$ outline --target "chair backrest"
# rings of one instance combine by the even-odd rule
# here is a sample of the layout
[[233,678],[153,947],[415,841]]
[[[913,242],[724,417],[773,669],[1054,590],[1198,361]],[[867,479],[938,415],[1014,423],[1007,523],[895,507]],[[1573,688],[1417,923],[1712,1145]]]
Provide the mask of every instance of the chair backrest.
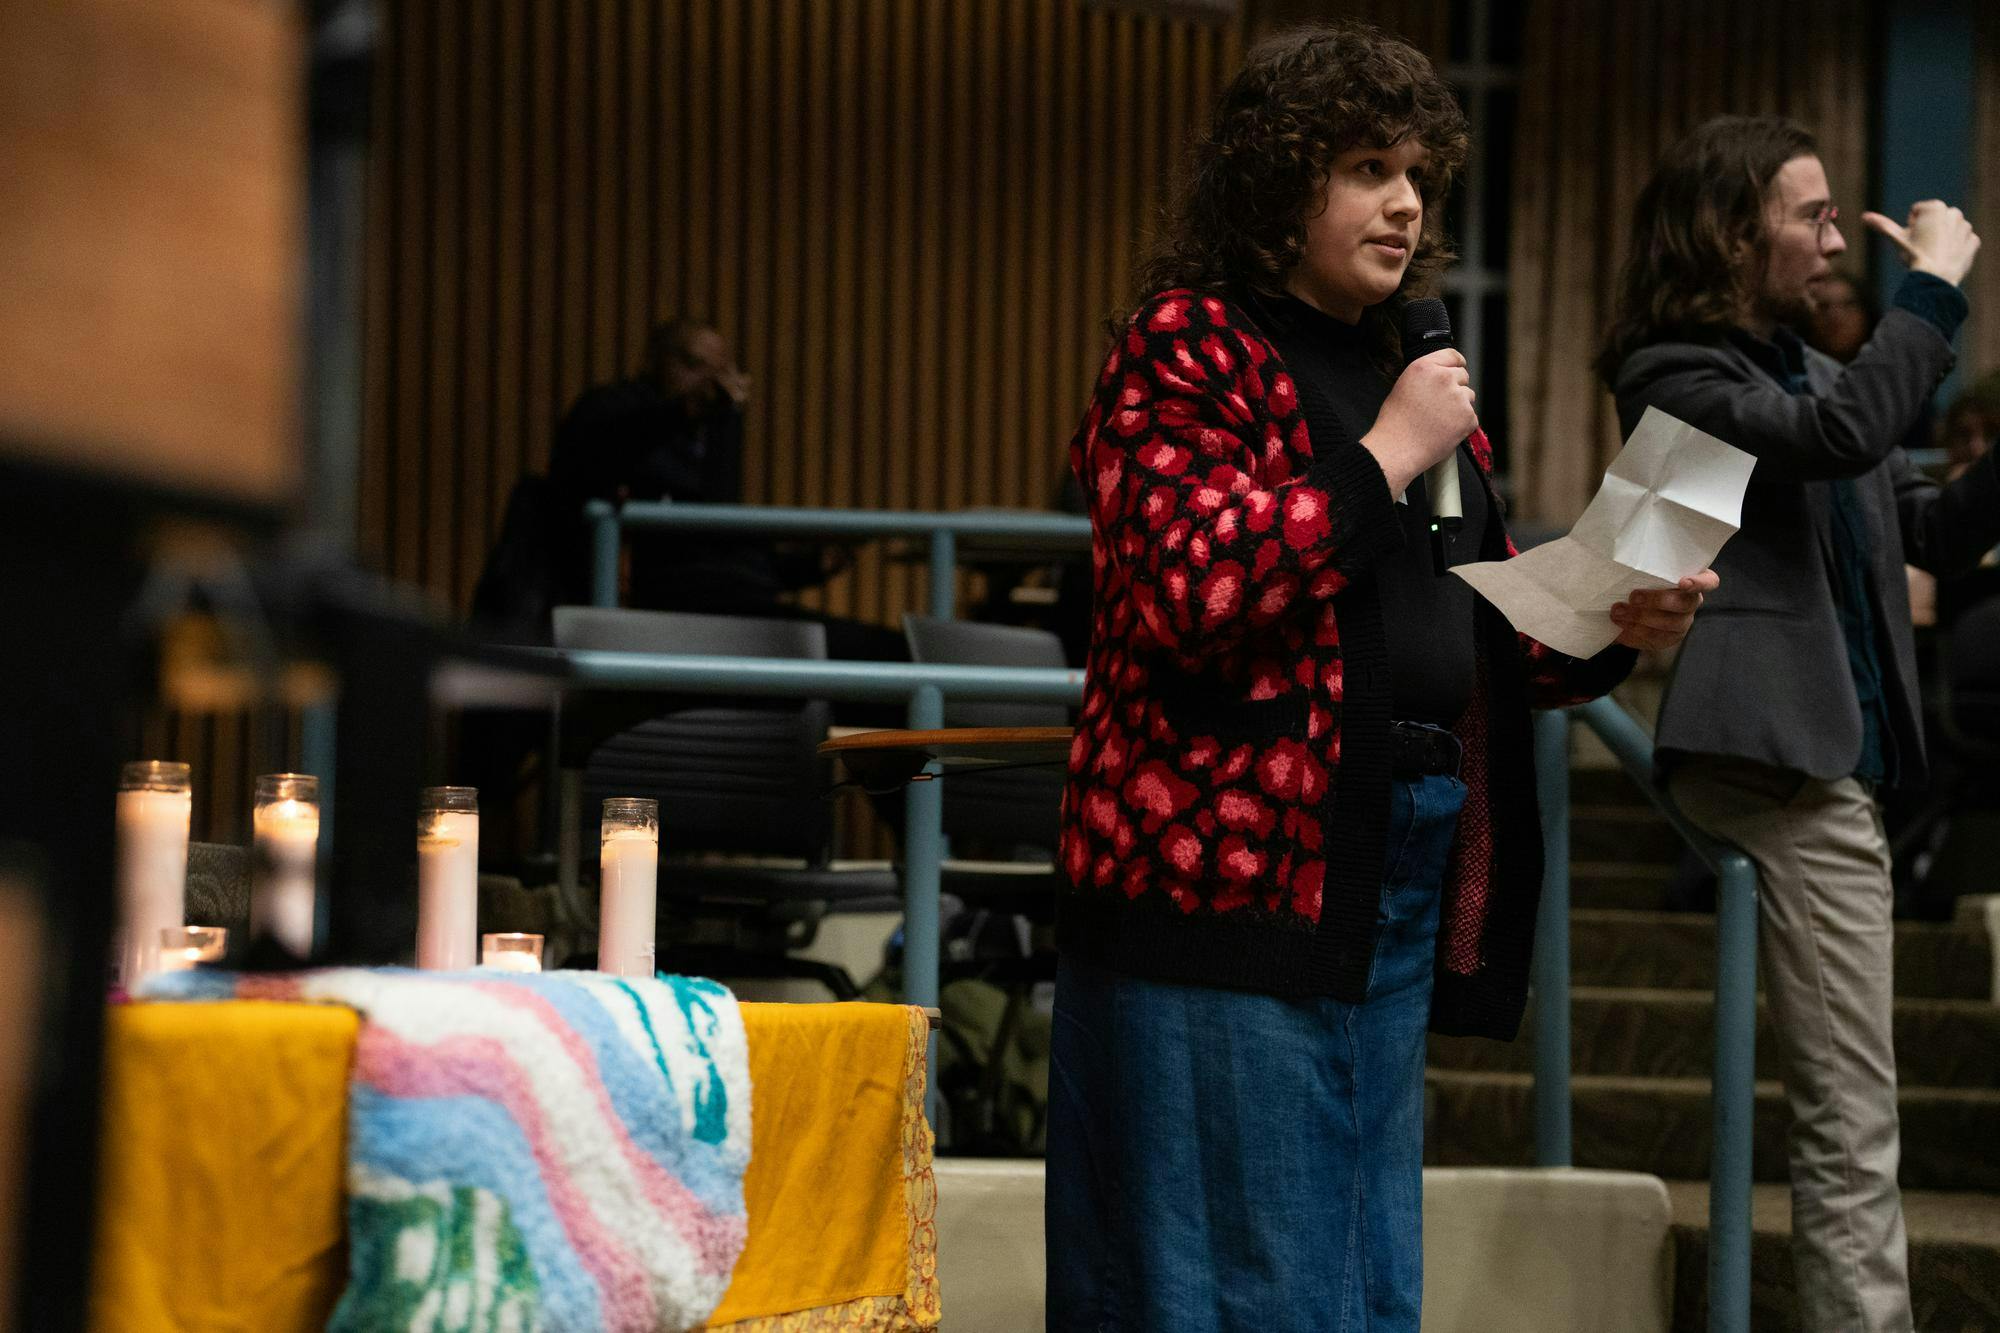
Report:
[[[913,662],[970,665],[1065,668],[1067,664],[1061,639],[1050,631],[1025,627],[904,615],[905,633]],[[1069,723],[1068,709],[1062,705],[977,702],[947,702],[944,709],[945,725],[956,727],[1060,726]]]
[[[832,825],[829,767],[816,753],[830,723],[828,702],[691,696],[642,696],[652,717],[616,730],[591,746],[584,767],[584,846],[593,845],[602,799],[615,796],[650,797],[659,801],[663,852],[726,851],[797,857],[822,866],[829,855]],[[559,607],[553,615],[557,647],[666,654],[826,659],[825,629],[817,622],[587,607]],[[578,711],[564,704],[564,730]]]
[[[1023,851],[1052,855],[1059,837],[1059,809],[1064,775],[1059,768],[1036,767],[1023,769],[963,770],[951,773],[943,782],[943,826],[958,851],[1007,859]],[[1067,665],[1060,637],[1040,629],[905,615],[904,624],[913,662],[1062,668]],[[1070,721],[1064,705],[948,702],[944,710],[945,725],[957,727],[1064,726]]]
[[223,926],[233,931],[247,931],[250,912],[251,877],[249,852],[239,845],[190,842],[184,908],[186,924]]

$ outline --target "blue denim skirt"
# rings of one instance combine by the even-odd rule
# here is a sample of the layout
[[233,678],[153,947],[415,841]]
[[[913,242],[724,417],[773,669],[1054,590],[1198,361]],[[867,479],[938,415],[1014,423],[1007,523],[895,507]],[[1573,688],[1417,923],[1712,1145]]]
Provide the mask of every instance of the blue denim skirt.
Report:
[[1268,1333],[1417,1333],[1421,1306],[1421,1180],[1425,1043],[1432,993],[1441,881],[1466,788],[1452,776],[1395,780],[1380,910],[1382,929],[1363,1003],[1293,999],[1136,979],[1065,958],[1058,971],[1050,1083],[1046,1217],[1048,1329]]

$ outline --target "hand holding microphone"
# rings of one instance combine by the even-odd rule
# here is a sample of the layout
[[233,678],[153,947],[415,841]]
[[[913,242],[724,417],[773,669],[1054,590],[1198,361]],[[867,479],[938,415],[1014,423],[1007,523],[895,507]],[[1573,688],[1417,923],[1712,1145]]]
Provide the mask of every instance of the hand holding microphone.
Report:
[[1466,362],[1453,344],[1449,318],[1443,302],[1433,297],[1410,301],[1404,308],[1402,345],[1407,365],[1362,443],[1375,454],[1394,493],[1401,494],[1418,474],[1423,474],[1432,515],[1430,527],[1435,571],[1440,577],[1448,570],[1446,542],[1463,524],[1456,455],[1458,444],[1479,427]]
[[1360,442],[1375,455],[1393,494],[1400,494],[1421,475],[1455,456],[1456,446],[1478,426],[1465,358],[1453,348],[1422,356],[1405,369],[1378,413],[1375,424]]

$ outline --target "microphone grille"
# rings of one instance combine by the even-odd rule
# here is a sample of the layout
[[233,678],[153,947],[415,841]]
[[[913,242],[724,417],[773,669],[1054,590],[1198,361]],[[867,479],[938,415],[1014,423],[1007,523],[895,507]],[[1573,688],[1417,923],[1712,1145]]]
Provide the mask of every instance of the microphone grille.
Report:
[[1430,297],[1413,299],[1404,306],[1402,314],[1402,350],[1406,364],[1432,352],[1454,346],[1449,312],[1443,299]]

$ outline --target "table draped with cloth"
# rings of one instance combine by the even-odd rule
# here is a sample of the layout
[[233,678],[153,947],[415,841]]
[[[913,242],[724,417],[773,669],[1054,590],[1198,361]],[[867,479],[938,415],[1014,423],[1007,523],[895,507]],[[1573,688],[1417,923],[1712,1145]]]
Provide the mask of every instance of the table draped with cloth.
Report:
[[[352,1009],[325,1004],[234,1000],[203,1004],[150,1002],[115,1005],[108,1011],[100,1217],[91,1306],[92,1327],[105,1333],[189,1333],[194,1329],[272,1333],[323,1328],[348,1279],[345,1182],[350,1071],[363,1019]],[[742,1004],[751,1080],[751,1154],[742,1182],[748,1234],[720,1304],[704,1327],[716,1330],[884,1330],[934,1327],[939,1319],[930,1131],[922,1116],[927,1022],[919,1008],[867,1004]]]

